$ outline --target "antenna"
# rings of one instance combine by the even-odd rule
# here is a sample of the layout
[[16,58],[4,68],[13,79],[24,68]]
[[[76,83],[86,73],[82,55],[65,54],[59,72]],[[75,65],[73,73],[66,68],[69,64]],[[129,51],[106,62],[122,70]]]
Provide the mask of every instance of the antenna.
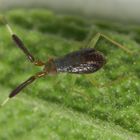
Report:
[[1,15],[0,16],[0,23],[1,23],[6,26],[7,29],[12,39],[16,45],[26,56],[28,60],[36,66],[44,66],[45,64],[45,63],[39,60],[35,60],[34,55],[33,57],[32,53],[30,53],[26,46],[24,44],[20,37],[14,33],[11,27],[8,23],[5,17]]
[[4,101],[0,106],[1,107],[5,105],[9,100],[10,99],[14,97],[18,94],[19,94],[21,90],[22,90],[27,86],[34,82],[37,78],[40,78],[46,75],[48,73],[45,71],[41,71],[43,72],[39,72],[29,78],[25,81],[19,85],[10,93],[8,98],[4,100]]
[[1,107],[2,107],[8,102],[10,98],[9,97],[5,100],[4,101],[0,106]]

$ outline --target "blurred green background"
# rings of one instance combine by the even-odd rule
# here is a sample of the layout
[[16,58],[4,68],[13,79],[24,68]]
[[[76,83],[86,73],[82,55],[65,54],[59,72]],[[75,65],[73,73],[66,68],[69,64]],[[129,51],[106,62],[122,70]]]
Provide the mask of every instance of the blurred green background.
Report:
[[[28,48],[34,55],[38,59],[47,61],[49,58],[61,56],[78,49],[86,47],[90,39],[98,32],[104,33],[111,38],[124,45],[133,52],[132,56],[104,39],[100,39],[95,48],[98,50],[103,52],[107,59],[107,63],[104,68],[97,72],[89,75],[63,74],[64,73],[54,76],[49,76],[38,80],[23,91],[22,93],[12,100],[2,108],[0,108],[0,140],[73,140],[109,140],[107,139],[116,140],[140,140],[140,57],[139,53],[140,49],[139,42],[140,44],[140,27],[107,22],[106,21],[92,20],[74,16],[59,15],[50,11],[38,9],[28,10],[19,9],[5,12],[1,12],[7,19],[13,30],[21,37]],[[1,103],[17,85],[25,80],[36,72],[40,71],[40,68],[35,67],[27,61],[24,55],[13,43],[10,36],[5,27],[1,23],[0,28],[0,100]],[[89,35],[92,29],[92,36]]]

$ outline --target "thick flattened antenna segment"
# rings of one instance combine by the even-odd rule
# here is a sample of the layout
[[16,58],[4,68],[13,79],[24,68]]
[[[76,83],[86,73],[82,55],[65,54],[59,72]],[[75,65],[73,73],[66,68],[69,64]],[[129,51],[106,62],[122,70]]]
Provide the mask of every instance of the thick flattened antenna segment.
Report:
[[27,57],[30,62],[37,66],[41,66],[45,65],[45,63],[39,60],[35,60],[34,56],[33,56],[25,46],[22,40],[14,33],[12,29],[8,23],[5,18],[0,16],[0,20],[6,27],[11,36],[13,41],[15,42],[16,46],[22,50],[22,51]]
[[133,54],[133,52],[131,50],[127,49],[128,48],[115,41],[109,37],[103,34],[99,33],[98,32],[90,42],[88,45],[88,47],[92,47],[90,46],[94,47],[95,47],[95,46],[101,37],[102,37],[110,42],[116,46],[122,49],[129,54]]
[[21,84],[15,89],[10,93],[9,98],[11,98],[15,96],[24,88],[28,85],[32,83],[35,79],[35,77],[33,76],[31,77],[27,80]]
[[17,35],[13,34],[12,33],[12,38],[13,40],[16,44],[25,54],[31,62],[34,62],[36,60],[34,58],[24,45],[22,41]]
[[9,99],[14,97],[18,94],[19,94],[21,90],[22,90],[26,87],[32,83],[37,79],[42,77],[46,75],[47,73],[43,71],[44,72],[40,72],[32,76],[24,82],[22,83],[18,86],[10,93],[8,98],[0,105],[0,107],[4,106],[9,100]]
[[38,78],[42,77],[46,75],[46,72],[40,72],[38,73],[33,76],[32,76],[24,82],[22,83],[10,93],[9,98],[11,98],[15,96],[23,89],[27,86],[32,83]]
[[6,24],[6,26],[8,30],[11,35],[13,40],[17,46],[17,47],[21,49],[30,61],[31,62],[33,63],[35,60],[34,58],[25,46],[21,39],[15,34],[13,32],[10,26],[8,25],[10,24]]

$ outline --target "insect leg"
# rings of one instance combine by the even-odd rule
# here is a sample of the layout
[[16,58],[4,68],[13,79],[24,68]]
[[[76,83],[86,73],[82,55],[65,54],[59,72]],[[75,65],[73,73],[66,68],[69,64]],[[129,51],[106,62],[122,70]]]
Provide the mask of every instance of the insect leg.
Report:
[[100,88],[109,87],[119,83],[129,78],[125,76],[120,75],[122,76],[120,76],[114,80],[107,83],[100,85],[102,84],[97,83],[97,81],[95,80],[91,80],[91,78],[86,76],[86,77],[90,83],[97,87],[98,88]]
[[129,54],[132,54],[132,51],[128,49],[124,46],[112,39],[106,35],[105,35],[101,33],[97,33],[93,39],[92,39],[88,45],[89,48],[90,46],[95,47],[95,46],[101,37],[102,37],[110,42],[116,46],[122,49]]
[[[103,34],[99,33],[97,33],[93,39],[89,42],[88,47],[92,47],[90,46],[94,47],[95,47],[95,46],[101,37],[102,37],[112,43],[116,46],[122,49],[129,54],[133,54],[133,52],[132,51],[128,49],[124,46],[113,40],[107,36]],[[89,77],[88,79],[94,86],[95,84],[95,86],[100,88],[101,87],[107,87],[112,85],[120,81],[121,81],[126,78],[125,76],[121,76],[119,77],[115,80],[111,82],[107,83],[103,85],[98,84],[95,79],[95,81],[92,81]]]
[[44,71],[42,72],[37,73],[29,78],[18,86],[10,93],[8,98],[0,105],[1,107],[8,102],[9,99],[14,97],[18,94],[19,94],[21,90],[22,90],[26,87],[32,83],[37,79],[45,76],[46,75],[48,74]]
[[37,66],[43,66],[45,63],[39,60],[35,60],[34,56],[33,56],[25,46],[23,42],[20,38],[20,37],[15,34],[10,26],[4,17],[0,17],[0,21],[5,25],[12,38],[12,39],[15,43],[18,48],[26,55],[28,60],[32,63]]

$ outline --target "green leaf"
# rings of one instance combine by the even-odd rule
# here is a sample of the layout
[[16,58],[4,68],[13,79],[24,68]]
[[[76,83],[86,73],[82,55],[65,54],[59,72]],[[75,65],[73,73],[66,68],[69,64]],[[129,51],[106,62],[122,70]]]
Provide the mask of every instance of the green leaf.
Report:
[[[51,57],[58,57],[87,46],[86,38],[92,38],[93,36],[88,37],[91,31],[94,36],[98,32],[105,34],[114,40],[125,46],[134,53],[131,55],[127,53],[101,37],[95,48],[100,51],[106,56],[107,64],[100,70],[95,73],[89,75],[63,74],[63,73],[53,76],[49,76],[38,80],[33,84],[29,86],[16,97],[0,109],[0,140],[32,140],[58,140],[83,140],[92,140],[96,139],[101,140],[126,140],[131,139],[136,140],[140,139],[140,71],[140,53],[139,39],[139,26],[125,26],[121,24],[111,23],[103,21],[91,20],[73,16],[66,16],[58,15],[47,10],[36,9],[32,10],[17,9],[1,13],[6,17],[10,25],[16,34],[20,36],[27,47],[37,59],[40,59],[46,61]],[[36,72],[40,71],[40,68],[35,67],[27,61],[24,55],[14,44],[11,40],[9,35],[5,27],[0,24],[0,97],[0,103],[7,97],[11,90]]]

